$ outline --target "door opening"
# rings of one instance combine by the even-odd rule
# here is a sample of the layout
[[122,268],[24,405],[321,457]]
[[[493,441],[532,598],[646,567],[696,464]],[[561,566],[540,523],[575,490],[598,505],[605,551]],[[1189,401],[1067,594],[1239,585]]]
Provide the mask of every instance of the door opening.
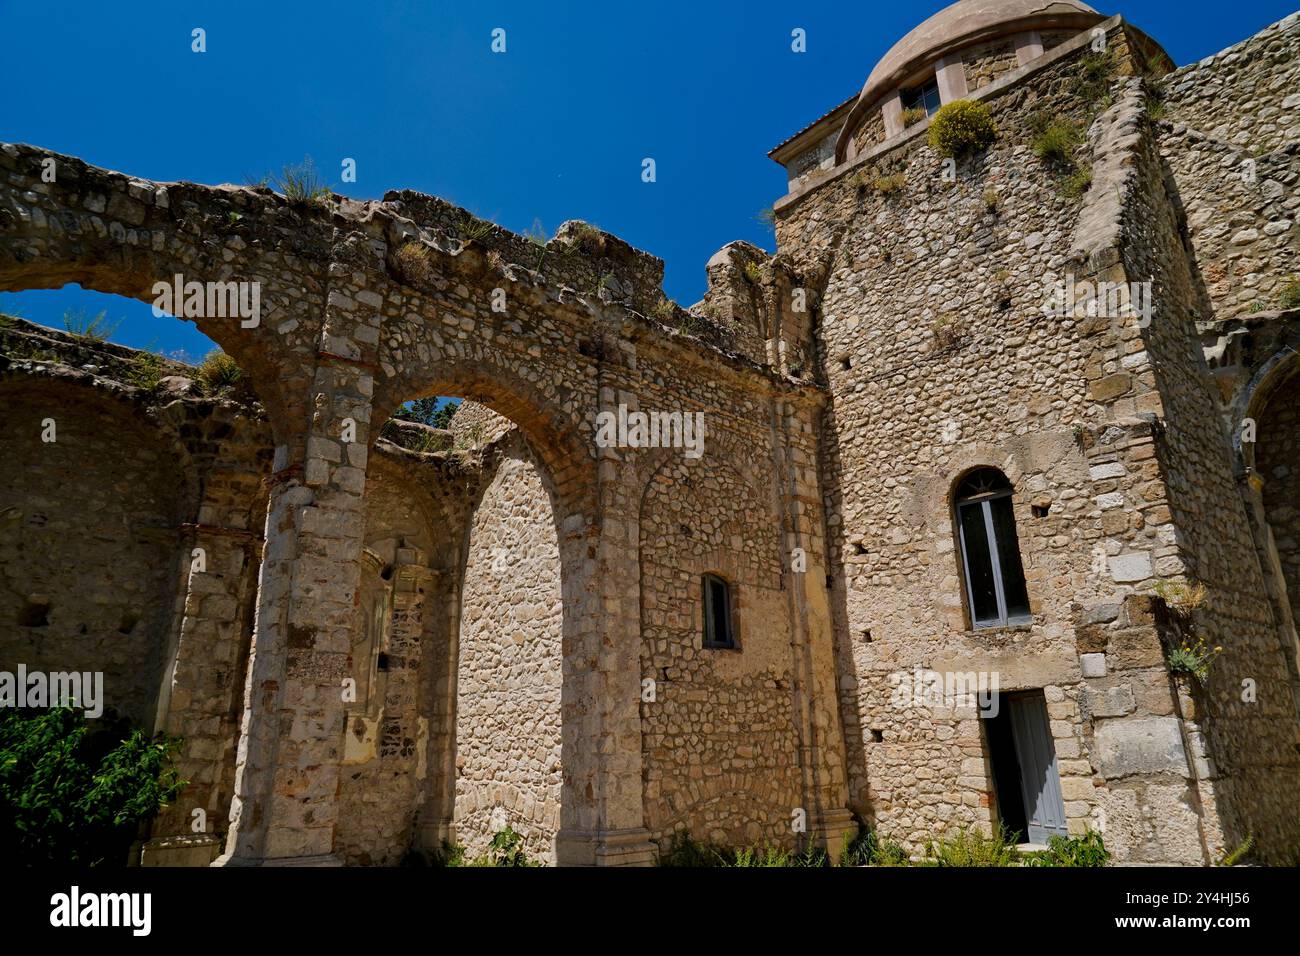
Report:
[[986,739],[993,772],[996,799],[999,816],[1006,829],[1018,841],[1044,845],[1051,835],[1068,835],[1057,764],[1044,697],[1041,691],[1000,695],[996,715],[984,721]]

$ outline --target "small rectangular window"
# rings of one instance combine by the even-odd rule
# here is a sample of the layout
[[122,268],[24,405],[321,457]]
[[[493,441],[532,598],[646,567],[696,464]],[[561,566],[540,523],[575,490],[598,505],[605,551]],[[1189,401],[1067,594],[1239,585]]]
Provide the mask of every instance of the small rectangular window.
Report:
[[715,575],[704,575],[703,582],[704,621],[704,638],[703,643],[705,647],[726,649],[735,647],[731,602],[730,587],[726,581]]
[[937,78],[932,78],[914,88],[901,90],[902,109],[906,110],[919,108],[924,110],[928,116],[933,116],[938,110],[941,104]]

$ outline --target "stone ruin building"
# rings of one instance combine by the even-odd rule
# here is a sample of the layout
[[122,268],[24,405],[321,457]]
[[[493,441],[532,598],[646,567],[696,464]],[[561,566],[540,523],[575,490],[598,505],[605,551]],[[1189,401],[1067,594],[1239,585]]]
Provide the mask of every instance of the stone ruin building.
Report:
[[[154,822],[145,864],[394,864],[452,840],[478,851],[505,822],[525,836],[529,852],[555,864],[645,865],[675,832],[730,845],[811,841],[836,848],[862,824],[913,852],[951,828],[1005,822],[1035,837],[1099,830],[1119,863],[1208,864],[1251,836],[1260,860],[1293,863],[1300,852],[1300,311],[1296,307],[1300,146],[1300,14],[1181,70],[1143,30],[1072,0],[962,0],[923,23],[890,50],[857,94],[772,150],[790,182],[774,209],[777,254],[736,241],[709,260],[706,298],[687,310],[663,298],[663,262],[593,227],[571,221],[543,246],[415,191],[297,203],[264,188],[149,182],[28,145],[0,145],[0,291],[80,286],[151,302],[156,281],[260,282],[261,322],[204,314],[193,321],[242,368],[247,389],[212,395],[193,386],[194,369],[168,362],[145,382],[142,354],[8,319],[0,330],[0,666],[104,672],[108,704],[144,726],[182,736],[186,792]],[[625,412],[704,413],[704,454],[595,442],[599,414]],[[998,130],[991,147],[946,164],[927,141],[936,108],[960,98],[987,104]],[[1151,312],[1044,307],[1050,282],[1149,284]],[[997,676],[996,717],[965,700],[917,692],[934,676]],[[447,432],[388,420],[404,402],[434,395],[466,398]],[[1035,155],[1046,121],[1071,124],[1083,134],[1064,170]],[[1171,648],[1200,640],[1221,649],[1203,682],[1168,667]]]

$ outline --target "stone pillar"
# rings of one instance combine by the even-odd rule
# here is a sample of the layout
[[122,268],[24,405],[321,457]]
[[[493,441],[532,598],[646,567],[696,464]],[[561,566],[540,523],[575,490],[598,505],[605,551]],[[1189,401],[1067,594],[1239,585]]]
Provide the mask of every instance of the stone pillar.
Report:
[[882,104],[882,112],[886,139],[896,136],[903,132],[901,91],[895,90],[885,98]]
[[778,397],[774,402],[774,464],[784,516],[786,589],[790,597],[790,628],[795,680],[795,715],[800,724],[800,753],[809,838],[826,849],[833,863],[857,827],[848,808],[846,753],[838,697],[838,673],[834,650],[833,622],[827,583],[827,559],[815,441],[818,406],[799,407]]
[[[556,858],[559,865],[649,865],[654,853],[644,821],[641,769],[640,676],[639,488],[634,480],[635,469],[620,459],[617,449],[600,449],[597,474],[599,516],[576,513],[563,517],[560,542],[565,612],[563,718],[564,723],[562,828],[556,839]],[[636,408],[636,396],[607,387],[600,389],[601,407],[613,409],[621,402]]]
[[383,304],[379,295],[344,282],[354,272],[337,262],[329,270],[335,285],[329,295],[319,357],[307,406],[310,415],[304,445],[277,447],[268,513],[254,637],[250,660],[230,828],[225,852],[214,865],[327,865],[338,862],[332,857],[344,718],[342,686],[348,667],[364,522],[363,500],[370,426],[374,345],[364,352],[359,342],[378,342],[379,314],[365,314]]
[[1024,66],[1044,53],[1044,46],[1039,31],[1029,31],[1015,36],[1014,43],[1018,66]]
[[438,574],[431,583],[437,592],[431,600],[426,599],[426,616],[424,665],[421,686],[430,725],[426,760],[427,770],[424,796],[418,820],[419,846],[427,856],[439,853],[444,845],[456,842],[454,819],[456,774],[455,758],[456,738],[456,707],[460,601],[459,574]]
[[[159,702],[158,729],[184,740],[177,762],[178,772],[190,783],[178,800],[161,811],[151,827],[154,837],[185,837],[180,843],[151,841],[152,865],[188,864],[199,857],[204,833],[214,852],[200,863],[209,863],[218,845],[213,831],[224,821],[230,792],[222,792],[223,776],[237,733],[237,706],[244,679],[245,606],[255,581],[251,567],[256,560],[256,536],[247,530],[201,525],[188,525],[181,557],[187,570],[183,616],[176,645],[172,648]],[[173,862],[172,846],[181,846],[183,851]]]
[[964,65],[959,55],[950,55],[939,60],[936,66],[936,80],[942,104],[966,98],[968,91]]

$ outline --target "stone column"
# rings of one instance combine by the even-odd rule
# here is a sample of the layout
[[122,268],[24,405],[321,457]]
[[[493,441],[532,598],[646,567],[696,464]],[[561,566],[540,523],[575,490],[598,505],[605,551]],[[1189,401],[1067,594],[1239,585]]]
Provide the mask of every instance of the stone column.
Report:
[[[212,850],[202,864],[210,862],[219,844],[213,832],[224,821],[229,792],[222,794],[222,779],[237,731],[237,695],[242,693],[244,673],[245,605],[255,581],[252,568],[258,543],[253,533],[242,529],[190,524],[185,530],[182,559],[187,570],[183,616],[176,645],[172,648],[159,702],[157,726],[163,733],[184,738],[176,769],[190,783],[177,801],[162,810],[151,826],[155,837],[145,848],[157,865],[166,865],[174,836],[183,836],[184,859],[197,859],[200,844]],[[204,811],[201,818],[194,815],[195,810]]]
[[946,104],[956,100],[964,99],[968,94],[967,82],[963,63],[959,55],[950,55],[939,60],[936,69],[936,80],[939,91],[941,104]]
[[902,107],[901,94],[900,90],[895,90],[885,98],[882,104],[882,112],[886,139],[899,135],[904,129],[902,118]]
[[251,652],[230,829],[224,854],[213,865],[326,865],[337,862],[332,856],[344,716],[342,686],[348,667],[364,522],[363,504],[373,387],[374,345],[378,338],[380,296],[359,287],[365,277],[335,262],[317,365],[307,406],[310,415],[304,444],[276,448],[253,645]]
[[[564,794],[562,801],[562,828],[556,839],[557,864],[564,865],[648,865],[654,858],[644,820],[641,771],[640,675],[639,490],[634,479],[635,469],[612,449],[601,449],[596,469],[599,515],[570,514],[563,517],[560,541],[566,623],[564,636],[563,747]],[[635,408],[636,396],[607,387],[601,389],[601,407],[613,409],[621,402]]]
[[1044,53],[1044,46],[1039,31],[1029,31],[1015,36],[1014,42],[1018,65],[1023,66],[1040,56]]
[[834,649],[833,622],[827,585],[827,561],[816,448],[809,438],[816,435],[816,406],[799,407],[778,397],[773,402],[773,454],[784,518],[786,585],[790,598],[790,628],[795,680],[795,716],[799,722],[800,754],[809,837],[836,861],[845,841],[857,830],[848,805],[846,754],[838,700],[838,675]]

